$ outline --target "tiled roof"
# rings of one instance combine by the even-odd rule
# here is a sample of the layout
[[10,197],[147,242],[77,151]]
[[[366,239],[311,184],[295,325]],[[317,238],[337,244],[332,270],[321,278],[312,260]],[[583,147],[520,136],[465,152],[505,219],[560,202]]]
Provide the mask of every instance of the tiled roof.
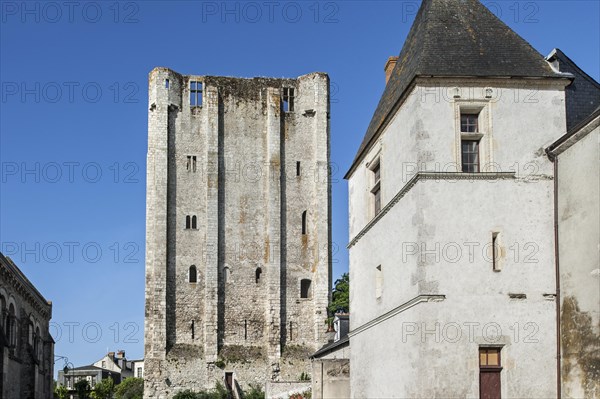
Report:
[[546,78],[565,77],[552,69],[544,57],[527,42],[512,30],[477,0],[423,0],[388,82],[351,167],[346,176],[347,179],[372,141],[387,122],[396,104],[400,101],[415,78],[420,76],[451,77],[505,77]]

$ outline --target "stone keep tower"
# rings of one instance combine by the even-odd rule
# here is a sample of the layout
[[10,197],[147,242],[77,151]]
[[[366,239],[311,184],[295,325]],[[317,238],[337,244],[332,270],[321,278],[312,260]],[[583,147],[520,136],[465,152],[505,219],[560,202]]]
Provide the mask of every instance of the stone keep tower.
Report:
[[302,371],[309,372],[308,355],[326,342],[324,323],[331,284],[330,179],[328,171],[329,152],[329,77],[322,73],[314,73],[294,79],[255,78],[249,79],[207,76],[185,76],[165,68],[154,68],[149,77],[146,244],[145,377],[145,398],[169,398],[178,390],[212,388],[216,382],[237,381],[240,386],[272,380],[297,379]]

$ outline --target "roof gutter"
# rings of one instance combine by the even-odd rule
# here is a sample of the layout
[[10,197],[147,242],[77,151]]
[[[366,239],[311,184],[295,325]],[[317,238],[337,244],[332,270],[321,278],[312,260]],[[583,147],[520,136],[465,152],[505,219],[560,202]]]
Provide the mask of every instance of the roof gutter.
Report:
[[561,312],[561,301],[560,278],[559,249],[558,213],[558,164],[559,160],[556,154],[547,149],[547,155],[551,162],[553,162],[554,176],[554,182],[553,186],[554,196],[553,203],[554,201],[554,245],[555,267],[556,295],[555,299],[556,303],[556,351],[557,355],[556,367],[557,383],[556,381],[557,397],[559,399],[562,397],[562,392],[561,381],[562,377],[561,370],[562,357],[561,348],[561,320],[560,316]]

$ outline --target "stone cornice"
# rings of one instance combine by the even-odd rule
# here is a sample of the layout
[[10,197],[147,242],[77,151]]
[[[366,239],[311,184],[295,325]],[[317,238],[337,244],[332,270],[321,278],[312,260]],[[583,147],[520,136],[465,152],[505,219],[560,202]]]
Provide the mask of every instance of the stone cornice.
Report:
[[417,172],[399,191],[363,229],[351,240],[347,246],[348,249],[355,245],[379,220],[393,208],[396,203],[409,192],[416,183],[421,180],[487,180],[510,179],[515,179],[516,172],[490,172],[474,173],[452,172]]
[[425,295],[420,295],[404,303],[368,322],[354,329],[347,334],[350,338],[394,316],[405,311],[414,306],[420,303],[427,302],[439,302],[445,300],[445,295],[439,295],[423,294]]
[[5,281],[6,281],[8,286],[11,287],[37,311],[47,320],[51,318],[51,313],[52,305],[46,300],[26,277],[22,273],[11,260],[0,254],[0,278]]

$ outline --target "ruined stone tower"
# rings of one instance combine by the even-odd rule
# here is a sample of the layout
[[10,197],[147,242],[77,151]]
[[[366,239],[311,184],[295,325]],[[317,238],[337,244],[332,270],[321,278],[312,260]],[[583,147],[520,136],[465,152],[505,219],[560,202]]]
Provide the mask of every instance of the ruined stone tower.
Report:
[[242,78],[182,75],[165,68],[156,68],[149,75],[148,153],[147,166],[145,361],[145,398],[169,398],[179,390],[212,388],[216,382],[235,382],[243,387],[268,380],[293,380],[310,368],[305,356],[325,343],[325,321],[329,294],[331,257],[329,151],[329,80],[326,74],[314,73],[294,79]]

